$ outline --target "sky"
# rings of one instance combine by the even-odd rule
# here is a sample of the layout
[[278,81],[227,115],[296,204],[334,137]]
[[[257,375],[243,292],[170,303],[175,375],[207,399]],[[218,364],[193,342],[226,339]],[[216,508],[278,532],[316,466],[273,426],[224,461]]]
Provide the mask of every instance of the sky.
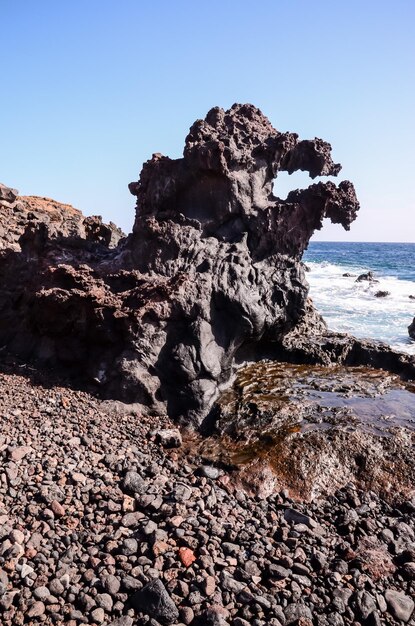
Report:
[[[134,218],[135,200],[128,190],[128,182],[138,179],[142,164],[156,151],[177,159],[182,155],[185,137],[194,119],[203,118],[212,106],[230,107],[234,102],[249,102],[259,107],[278,130],[296,132],[303,138],[321,137],[332,144],[334,160],[344,165],[338,180],[349,179],[354,183],[361,205],[360,215],[347,234],[340,226],[326,225],[314,239],[340,241],[415,241],[415,179],[415,2],[411,0],[256,0],[150,0],[73,0],[64,3],[53,0],[0,0],[2,27],[0,42],[0,70],[2,90],[0,101],[0,182],[18,188],[21,194],[46,196],[74,205],[88,215],[99,214],[130,232]],[[282,198],[292,189],[307,186],[311,181],[302,173],[278,177],[273,191]]]

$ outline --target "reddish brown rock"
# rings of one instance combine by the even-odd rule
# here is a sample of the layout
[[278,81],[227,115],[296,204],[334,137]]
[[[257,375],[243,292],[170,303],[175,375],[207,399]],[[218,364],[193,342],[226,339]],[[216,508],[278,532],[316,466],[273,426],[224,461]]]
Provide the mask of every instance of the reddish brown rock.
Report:
[[182,563],[186,568],[191,566],[192,564],[196,559],[196,558],[193,551],[189,548],[184,547],[180,547],[178,552],[179,558]]
[[57,501],[53,500],[50,507],[56,517],[61,517],[65,515],[65,510],[63,506]]
[[0,185],[0,249],[9,249],[20,250],[19,240],[28,226],[34,228],[41,224],[47,225],[49,238],[62,238],[83,239],[92,242],[98,242],[113,249],[125,235],[113,223],[105,224],[100,216],[85,217],[82,212],[68,204],[61,203],[49,198],[34,196],[19,196],[17,190]]
[[14,461],[19,461],[21,460],[28,454],[33,450],[30,446],[17,446],[19,447],[12,448],[9,453],[10,459]]

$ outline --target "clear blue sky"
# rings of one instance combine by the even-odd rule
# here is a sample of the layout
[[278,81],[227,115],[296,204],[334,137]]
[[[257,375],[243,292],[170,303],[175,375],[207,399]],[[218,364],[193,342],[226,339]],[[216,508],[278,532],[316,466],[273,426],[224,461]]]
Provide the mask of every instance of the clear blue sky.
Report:
[[[189,126],[216,104],[226,108],[237,102],[251,102],[261,108],[278,130],[298,132],[302,138],[322,137],[333,144],[334,158],[343,164],[342,176],[354,181],[362,206],[360,216],[348,235],[339,227],[326,227],[318,238],[332,240],[415,241],[415,77],[415,2],[411,0],[257,0],[211,0],[207,2],[191,0],[73,0],[67,3],[53,0],[1,0],[0,68],[1,72],[0,129],[1,133],[0,182],[17,187],[22,194],[46,195],[74,205],[88,214],[101,214],[129,231],[134,218],[134,201],[126,185],[137,178],[142,164],[155,151],[179,158]],[[308,183],[302,175],[295,175],[275,186],[278,195]]]

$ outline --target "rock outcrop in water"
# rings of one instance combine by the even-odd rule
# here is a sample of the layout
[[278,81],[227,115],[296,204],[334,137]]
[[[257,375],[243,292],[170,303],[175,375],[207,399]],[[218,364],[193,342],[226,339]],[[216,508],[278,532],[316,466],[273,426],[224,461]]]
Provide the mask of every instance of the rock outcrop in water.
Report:
[[[2,253],[0,267],[3,283],[0,300],[0,340],[8,350],[27,359],[36,359],[84,379],[94,380],[106,395],[144,404],[156,410],[166,409],[172,418],[199,423],[207,415],[221,388],[231,380],[235,364],[254,357],[265,348],[278,355],[288,349],[283,339],[293,328],[299,337],[313,330],[320,335],[326,329],[307,298],[308,290],[301,258],[310,238],[326,217],[348,229],[359,207],[352,183],[344,181],[337,186],[332,182],[319,182],[303,190],[292,191],[284,201],[273,195],[273,182],[280,171],[307,170],[312,178],[337,174],[341,167],[332,161],[330,145],[320,139],[300,140],[295,133],[278,133],[260,111],[251,105],[234,105],[228,112],[216,107],[192,126],[186,140],[183,158],[174,160],[156,153],[143,167],[139,181],[130,184],[130,190],[137,198],[137,213],[132,235],[115,249],[110,251],[108,237],[95,236],[95,225],[85,233],[62,230],[59,237],[53,236],[48,220],[29,223],[19,241],[22,250],[13,250],[14,244]],[[333,359],[339,357],[339,351],[330,346]],[[5,202],[14,203],[13,193]]]
[[13,351],[54,364],[63,364],[96,380],[113,395],[147,404],[166,403],[170,416],[198,421],[205,416],[222,386],[230,380],[235,360],[246,356],[257,342],[278,341],[304,315],[308,289],[300,259],[311,236],[326,217],[348,229],[359,207],[352,183],[318,183],[290,193],[285,201],[273,196],[273,182],[279,171],[307,170],[312,178],[337,174],[341,167],[332,161],[330,145],[319,139],[300,141],[295,133],[278,133],[260,111],[251,105],[234,105],[228,112],[216,107],[190,128],[182,159],[173,160],[158,154],[144,165],[139,181],[129,186],[138,199],[135,226],[126,244],[113,252],[75,237],[60,237],[58,244],[41,226],[30,225],[20,239],[23,252],[3,254],[1,270],[5,280],[0,338]]
[[415,317],[414,319],[410,325],[409,324],[408,330],[409,336],[413,339],[415,339]]

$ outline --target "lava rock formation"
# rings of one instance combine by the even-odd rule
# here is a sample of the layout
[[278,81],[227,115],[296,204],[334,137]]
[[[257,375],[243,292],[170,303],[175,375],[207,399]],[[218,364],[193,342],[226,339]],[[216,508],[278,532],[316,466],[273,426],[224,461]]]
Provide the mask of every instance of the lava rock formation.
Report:
[[[229,111],[214,107],[203,120],[195,121],[186,139],[183,158],[174,160],[156,153],[144,165],[138,182],[130,183],[130,190],[138,199],[133,233],[114,250],[108,249],[108,241],[91,241],[81,237],[51,237],[45,224],[29,225],[20,239],[21,251],[6,249],[0,257],[3,285],[0,295],[0,339],[9,351],[28,359],[35,359],[96,382],[106,395],[145,405],[155,410],[166,410],[173,419],[199,424],[207,416],[221,388],[229,383],[237,364],[255,356],[264,349],[285,354],[288,349],[283,340],[292,329],[290,349],[301,359],[320,359],[315,349],[311,357],[303,330],[295,335],[296,327],[324,335],[325,327],[310,303],[301,257],[315,229],[320,229],[326,217],[348,229],[356,216],[359,206],[353,186],[349,181],[311,184],[307,189],[292,191],[285,200],[273,196],[273,184],[280,171],[307,170],[311,177],[337,175],[341,166],[332,162],[330,145],[320,139],[300,140],[295,133],[279,133],[255,106],[235,104]],[[336,339],[331,338],[331,355],[341,360],[341,352],[332,349]],[[392,357],[393,367],[399,369],[400,357]]]

